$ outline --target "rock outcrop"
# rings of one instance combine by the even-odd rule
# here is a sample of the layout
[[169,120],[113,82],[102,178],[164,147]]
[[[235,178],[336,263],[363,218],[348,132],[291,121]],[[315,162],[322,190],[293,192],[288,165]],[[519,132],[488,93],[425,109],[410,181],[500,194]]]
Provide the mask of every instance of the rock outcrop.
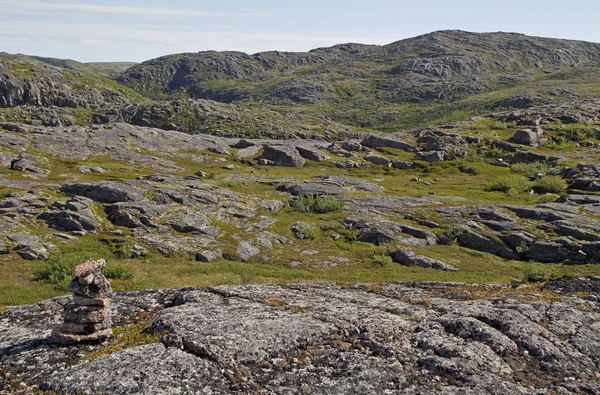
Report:
[[127,325],[149,316],[150,331],[162,334],[161,343],[134,346],[90,361],[85,356],[103,346],[93,344],[77,344],[67,347],[49,343],[47,337],[61,318],[63,306],[72,303],[69,297],[60,297],[33,305],[8,308],[0,317],[0,391],[9,392],[41,389],[64,393],[240,393],[380,394],[385,393],[487,394],[596,393],[600,390],[600,317],[599,312],[600,280],[593,279],[562,279],[542,287],[440,283],[351,284],[303,284],[284,286],[250,285],[209,287],[205,290],[193,288],[118,292],[109,308],[119,323]]

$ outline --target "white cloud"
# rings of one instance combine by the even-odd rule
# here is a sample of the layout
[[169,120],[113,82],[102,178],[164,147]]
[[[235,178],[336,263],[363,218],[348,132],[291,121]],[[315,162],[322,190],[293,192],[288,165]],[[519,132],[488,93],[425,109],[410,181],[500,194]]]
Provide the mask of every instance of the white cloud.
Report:
[[15,10],[38,11],[66,11],[92,13],[121,14],[169,17],[223,17],[242,16],[246,17],[259,16],[262,14],[254,13],[208,12],[192,9],[150,7],[88,4],[79,3],[51,2],[20,0],[0,0],[0,4],[5,12],[11,9]]
[[[364,37],[339,35],[331,32],[307,33],[291,33],[247,30],[237,30],[230,28],[197,28],[193,26],[177,25],[158,25],[142,24],[138,25],[99,23],[75,23],[65,24],[58,22],[36,20],[36,30],[32,31],[27,24],[15,21],[10,21],[0,24],[0,38],[3,49],[8,52],[21,52],[37,55],[72,58],[82,61],[112,61],[127,60],[140,61],[163,55],[184,52],[196,52],[204,50],[229,50],[253,53],[269,50],[292,51],[305,51],[315,48],[350,42],[386,44],[399,38],[373,35]],[[18,37],[27,37],[38,44],[36,48],[14,39]],[[40,54],[40,48],[45,52]]]

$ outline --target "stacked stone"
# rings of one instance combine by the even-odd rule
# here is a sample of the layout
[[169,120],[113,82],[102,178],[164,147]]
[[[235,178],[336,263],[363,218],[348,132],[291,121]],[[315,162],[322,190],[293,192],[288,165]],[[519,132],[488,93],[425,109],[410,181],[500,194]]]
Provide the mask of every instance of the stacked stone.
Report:
[[53,331],[52,337],[55,342],[63,344],[72,344],[84,342],[100,342],[112,337],[111,323],[112,324],[111,316],[107,309],[110,303],[109,295],[112,291],[111,285],[100,271],[107,264],[104,259],[96,260],[90,259],[89,261],[76,267],[74,271],[74,278],[67,288],[73,292],[73,302],[64,306],[64,323]]

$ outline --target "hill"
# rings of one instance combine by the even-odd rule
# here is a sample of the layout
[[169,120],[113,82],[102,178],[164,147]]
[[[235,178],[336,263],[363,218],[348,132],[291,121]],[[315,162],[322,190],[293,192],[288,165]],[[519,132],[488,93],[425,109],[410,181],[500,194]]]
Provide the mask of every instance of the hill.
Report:
[[507,33],[471,33],[460,31],[440,31],[382,46],[347,44],[313,50],[307,53],[264,52],[251,55],[237,52],[206,52],[172,55],[148,61],[133,67],[117,77],[117,81],[153,98],[191,97],[252,106],[271,106],[283,112],[320,113],[340,123],[383,130],[418,126],[424,123],[454,120],[485,111],[507,108],[520,108],[568,99],[590,97],[597,93],[600,80],[600,44],[534,37]]

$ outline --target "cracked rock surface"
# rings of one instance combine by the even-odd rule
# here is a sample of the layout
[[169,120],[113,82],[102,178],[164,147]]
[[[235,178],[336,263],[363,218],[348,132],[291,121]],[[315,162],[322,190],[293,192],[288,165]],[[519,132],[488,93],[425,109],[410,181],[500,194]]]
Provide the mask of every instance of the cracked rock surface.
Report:
[[114,295],[110,310],[118,325],[127,325],[149,316],[149,329],[164,334],[160,343],[136,346],[87,362],[84,355],[101,347],[96,345],[60,346],[49,341],[50,330],[61,320],[62,306],[70,302],[70,297],[59,297],[33,305],[10,308],[0,316],[0,392],[9,393],[41,388],[61,393],[216,393],[417,394],[431,393],[450,394],[542,394],[551,392],[561,394],[598,393],[600,389],[600,279],[562,279],[543,286],[472,285],[453,283],[323,284],[214,286],[204,290],[193,288],[121,292]]

